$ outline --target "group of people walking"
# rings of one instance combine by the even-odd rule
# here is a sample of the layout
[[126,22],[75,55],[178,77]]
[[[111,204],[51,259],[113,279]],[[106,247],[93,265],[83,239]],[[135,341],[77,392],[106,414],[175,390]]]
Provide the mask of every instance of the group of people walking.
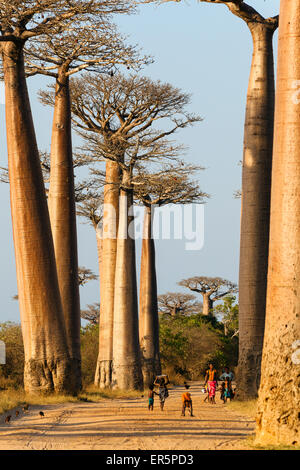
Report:
[[218,388],[218,382],[221,381],[221,386],[218,390],[222,393],[220,397],[223,402],[226,403],[228,399],[231,400],[234,398],[234,392],[232,387],[232,383],[234,379],[234,375],[227,366],[218,378],[218,372],[214,367],[212,363],[210,363],[205,376],[205,386],[207,393],[207,395],[204,401],[209,400],[207,401],[215,405],[215,398],[216,392]]
[[[232,400],[235,394],[232,387],[232,382],[234,379],[234,375],[227,366],[219,377],[217,371],[211,363],[206,371],[205,378],[205,388],[204,390],[207,394],[205,400],[212,404],[216,403],[215,399],[216,391],[219,390],[221,399],[225,404],[228,399]],[[154,383],[149,386],[148,399],[148,407],[149,411],[153,411],[154,407],[154,398],[156,394],[159,398],[161,411],[164,410],[165,401],[169,394],[167,386],[170,382],[167,376],[157,376]],[[189,391],[189,386],[186,382],[184,383],[185,389],[182,395],[182,416],[184,416],[187,408],[191,416],[193,416],[193,407],[191,395]],[[220,387],[218,389],[218,382],[222,382]],[[155,386],[158,386],[158,391],[155,391]]]

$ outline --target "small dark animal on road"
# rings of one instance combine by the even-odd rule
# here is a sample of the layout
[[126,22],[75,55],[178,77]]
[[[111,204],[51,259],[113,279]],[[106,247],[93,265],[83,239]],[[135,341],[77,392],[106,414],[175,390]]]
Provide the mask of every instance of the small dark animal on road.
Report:
[[5,423],[8,424],[9,423],[11,419],[11,415],[8,415],[5,419]]
[[19,411],[17,409],[15,414],[17,418],[19,415]]
[[28,411],[29,407],[29,404],[25,404],[23,407],[24,412],[25,411]]
[[39,414],[41,417],[44,417],[44,412],[42,411],[40,411]]

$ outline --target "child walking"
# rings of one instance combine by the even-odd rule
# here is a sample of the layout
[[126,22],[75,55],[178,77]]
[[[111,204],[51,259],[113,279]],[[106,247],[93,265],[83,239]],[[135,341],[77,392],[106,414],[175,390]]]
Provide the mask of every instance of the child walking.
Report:
[[225,379],[225,388],[224,399],[224,403],[226,403],[228,398],[229,398],[230,402],[233,397],[232,387],[231,382],[228,378],[226,381]]
[[153,411],[154,407],[154,396],[155,394],[158,395],[154,390],[154,386],[152,385],[149,386],[148,399],[148,409],[149,411]]
[[192,400],[190,392],[188,392],[188,391],[190,387],[186,383],[185,387],[186,391],[182,394],[182,412],[181,416],[185,416],[185,411],[187,407],[188,409],[192,418],[194,415],[193,416]]

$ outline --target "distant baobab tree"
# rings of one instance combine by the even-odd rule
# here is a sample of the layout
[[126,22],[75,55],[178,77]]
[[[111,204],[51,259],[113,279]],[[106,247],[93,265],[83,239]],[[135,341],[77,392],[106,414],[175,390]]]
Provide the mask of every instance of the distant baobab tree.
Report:
[[183,280],[178,283],[180,286],[185,287],[194,292],[200,293],[203,298],[203,315],[209,316],[213,314],[213,306],[215,302],[221,299],[227,295],[234,293],[238,291],[236,284],[223,278],[215,277],[216,278],[200,276],[196,276],[194,277]]
[[191,315],[202,313],[202,303],[197,301],[196,300],[196,296],[192,294],[185,294],[177,292],[168,292],[158,296],[158,303],[159,313],[163,315],[168,315],[174,317],[178,315],[190,316]]
[[88,304],[84,310],[81,310],[81,318],[87,321],[91,324],[93,325],[97,325],[99,324],[100,312],[100,303],[96,303],[92,304]]
[[78,374],[78,360],[71,357],[69,350],[57,274],[53,241],[43,179],[24,70],[24,48],[27,41],[45,35],[52,37],[69,28],[73,24],[87,21],[90,16],[101,21],[106,5],[114,6],[116,13],[124,7],[123,2],[114,0],[100,1],[82,0],[78,2],[71,2],[67,0],[33,0],[29,3],[12,0],[0,2],[0,39],[5,89],[5,100],[8,158],[12,217],[19,298],[25,354],[24,386],[27,392],[52,392],[77,393],[80,385]]
[[98,278],[98,276],[94,274],[92,270],[88,268],[84,267],[79,267],[78,270],[78,281],[77,281],[79,286],[83,286],[87,283],[92,280],[97,280]]

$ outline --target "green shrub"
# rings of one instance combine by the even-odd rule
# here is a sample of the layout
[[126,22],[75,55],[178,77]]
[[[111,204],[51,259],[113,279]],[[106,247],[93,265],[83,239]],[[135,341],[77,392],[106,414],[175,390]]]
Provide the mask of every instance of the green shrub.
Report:
[[6,349],[6,365],[0,365],[0,388],[4,389],[9,388],[17,388],[24,385],[23,384],[24,356],[24,351],[21,327],[20,325],[12,322],[6,322],[4,323],[0,323],[0,339],[5,343]]
[[168,371],[168,375],[174,377],[176,382],[180,382],[178,376],[191,380],[202,380],[208,365],[212,361],[216,368],[220,370],[227,365],[233,367],[237,364],[238,341],[236,337],[232,339],[224,336],[223,331],[223,325],[217,321],[214,317],[210,318],[200,314],[189,316],[183,316],[179,315],[175,317],[162,315],[160,319],[160,345],[162,366],[164,371]]
[[99,325],[89,324],[81,329],[81,348],[82,370],[82,375],[83,385],[88,385],[94,383],[94,378],[97,360],[98,355],[99,333]]

